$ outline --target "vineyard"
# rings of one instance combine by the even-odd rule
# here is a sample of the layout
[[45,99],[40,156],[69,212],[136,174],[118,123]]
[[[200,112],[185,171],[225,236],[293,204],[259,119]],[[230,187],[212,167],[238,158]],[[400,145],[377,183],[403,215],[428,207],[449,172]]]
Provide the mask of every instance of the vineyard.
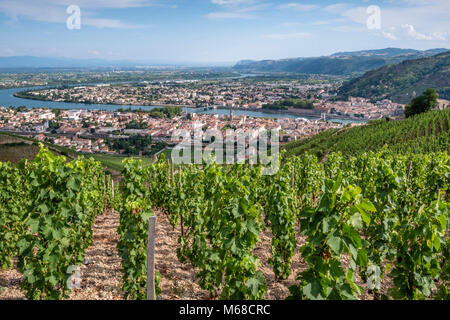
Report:
[[[146,299],[148,219],[156,212],[167,217],[173,228],[180,228],[176,253],[180,263],[191,266],[200,289],[210,292],[210,299],[264,299],[268,293],[268,278],[261,270],[262,261],[256,252],[263,234],[271,234],[269,263],[277,282],[286,279],[293,273],[293,258],[298,253],[306,267],[295,275],[297,280],[289,289],[289,299],[313,300],[318,299],[347,300],[369,295],[374,299],[449,299],[449,204],[450,164],[447,152],[421,154],[405,151],[399,154],[385,147],[376,152],[361,153],[356,157],[348,157],[339,152],[329,153],[325,162],[310,153],[299,157],[288,157],[284,154],[280,170],[274,176],[264,176],[262,165],[236,164],[230,167],[215,164],[175,166],[163,155],[153,164],[145,166],[139,160],[125,159],[121,185],[115,184],[104,173],[100,163],[82,158],[69,162],[42,149],[33,162],[22,161],[18,166],[0,162],[0,262],[3,269],[12,268],[12,259],[17,259],[17,268],[24,278],[21,287],[28,299],[62,299],[70,293],[72,276],[84,261],[86,249],[92,245],[93,220],[110,207],[120,213],[117,248],[121,261],[123,298],[128,299]],[[159,287],[163,275],[156,272],[156,294],[162,293]],[[429,119],[439,119],[432,112]],[[416,119],[418,131],[423,127]]]
[[312,153],[322,158],[327,154],[331,152],[341,152],[345,155],[358,155],[370,151],[380,151],[386,144],[391,151],[398,153],[421,153],[450,151],[449,131],[450,129],[450,108],[445,110],[425,113],[408,119],[403,121],[392,121],[380,120],[367,126],[352,128],[344,130],[328,130],[311,138],[294,142],[288,144],[283,148],[287,151],[286,156],[297,156],[306,153]]
[[[366,290],[376,299],[386,298],[399,299],[448,299],[449,271],[448,259],[449,241],[448,235],[449,217],[448,188],[450,180],[449,158],[447,153],[395,155],[386,149],[377,153],[368,153],[348,160],[339,153],[330,154],[326,163],[320,163],[314,155],[286,159],[276,176],[262,176],[262,166],[236,165],[229,167],[210,164],[201,168],[196,166],[174,166],[162,156],[157,163],[144,168],[139,161],[127,160],[124,172],[125,193],[118,209],[124,217],[149,215],[140,208],[157,208],[165,212],[173,226],[179,226],[181,230],[177,254],[180,261],[195,266],[199,286],[219,299],[263,299],[267,292],[266,280],[259,269],[261,262],[254,253],[261,234],[265,229],[272,233],[270,264],[277,279],[286,279],[291,273],[292,258],[297,248],[309,267],[298,275],[298,284],[290,288],[292,299],[358,299]],[[144,289],[144,282],[135,270],[143,270],[134,265],[130,287]],[[296,229],[306,238],[306,243],[298,249],[296,239]],[[388,276],[392,281],[392,286],[385,292],[380,292],[381,284]],[[363,286],[356,283],[356,277],[363,280]]]

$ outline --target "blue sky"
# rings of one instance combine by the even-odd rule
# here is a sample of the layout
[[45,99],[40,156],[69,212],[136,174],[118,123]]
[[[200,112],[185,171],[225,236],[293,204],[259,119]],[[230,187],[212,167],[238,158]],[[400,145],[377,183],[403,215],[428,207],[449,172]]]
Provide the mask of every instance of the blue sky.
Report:
[[[441,47],[450,48],[450,0],[383,0],[365,1],[339,0],[335,1],[213,0],[0,0],[0,56],[25,55],[79,58],[99,58],[109,60],[130,60],[180,62],[233,62],[243,59],[271,59],[328,55],[335,52],[392,47],[423,49]],[[81,10],[81,30],[69,30],[65,24],[69,16],[66,12],[69,5],[78,5]],[[374,15],[367,12],[367,8],[374,5],[380,8],[380,29],[369,29],[366,21]]]

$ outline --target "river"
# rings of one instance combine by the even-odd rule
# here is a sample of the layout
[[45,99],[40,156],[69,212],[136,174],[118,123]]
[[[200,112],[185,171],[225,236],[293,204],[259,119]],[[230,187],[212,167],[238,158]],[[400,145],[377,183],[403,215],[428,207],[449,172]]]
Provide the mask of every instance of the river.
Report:
[[[79,103],[59,102],[45,101],[26,99],[15,97],[14,93],[27,90],[35,90],[44,89],[48,87],[29,87],[27,88],[22,88],[6,89],[0,90],[0,106],[7,107],[13,106],[14,107],[24,106],[28,108],[40,108],[45,107],[53,109],[74,109],[97,110],[103,110],[114,111],[121,108],[128,109],[128,108],[135,109],[151,110],[155,108],[160,108],[164,106],[138,106],[122,105],[100,104],[89,104]],[[233,110],[233,115],[245,115],[249,117],[264,118],[286,118],[295,119],[300,118],[299,116],[280,113],[270,113],[254,111],[237,110]],[[187,108],[188,113],[215,114],[224,115],[230,112],[228,109],[215,109],[204,111],[203,108]],[[341,123],[349,123],[362,122],[355,120],[328,119],[329,121]],[[320,118],[314,117],[302,116],[301,118],[316,120]]]

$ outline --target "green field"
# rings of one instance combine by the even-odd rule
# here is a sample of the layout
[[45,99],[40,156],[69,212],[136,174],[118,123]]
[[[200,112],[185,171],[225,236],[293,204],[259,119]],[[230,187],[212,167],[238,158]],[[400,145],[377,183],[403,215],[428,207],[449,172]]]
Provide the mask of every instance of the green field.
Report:
[[[122,161],[128,157],[100,154],[92,154],[94,155],[89,155],[86,157],[92,157],[96,160],[102,162],[103,165],[110,169],[112,169],[120,172],[123,168]],[[141,160],[144,166],[148,165],[152,163],[153,163],[153,158],[135,157],[132,158]]]

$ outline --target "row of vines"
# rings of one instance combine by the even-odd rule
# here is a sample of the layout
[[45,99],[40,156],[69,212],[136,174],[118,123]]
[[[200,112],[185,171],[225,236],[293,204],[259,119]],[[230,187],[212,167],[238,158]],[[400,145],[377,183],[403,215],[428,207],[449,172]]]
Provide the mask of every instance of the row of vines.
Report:
[[41,149],[35,160],[29,162],[25,160],[17,166],[0,162],[0,265],[2,269],[11,269],[13,259],[17,259],[17,269],[24,277],[21,287],[26,293],[27,299],[60,299],[68,295],[74,284],[73,275],[83,263],[86,249],[92,245],[92,227],[95,217],[103,212],[105,204],[105,180],[101,163],[81,158],[67,163],[65,157],[56,157],[46,149]]
[[[237,164],[229,166],[214,164],[174,166],[163,155],[152,165],[144,167],[139,160],[125,159],[121,187],[104,174],[100,163],[82,158],[69,162],[43,148],[33,162],[24,161],[17,166],[0,162],[0,266],[4,269],[12,268],[12,258],[17,259],[17,268],[24,276],[22,287],[29,299],[59,299],[69,295],[73,270],[83,263],[86,249],[92,245],[92,227],[95,218],[107,207],[116,209],[120,214],[118,251],[122,260],[123,290],[127,299],[142,299],[146,298],[148,221],[156,208],[165,213],[172,225],[181,227],[177,255],[180,261],[195,266],[199,287],[210,292],[212,298],[231,299],[263,299],[267,293],[267,285],[256,250],[263,232],[272,233],[270,265],[277,279],[286,279],[291,275],[294,254],[298,249],[307,268],[297,275],[297,284],[290,288],[290,299],[357,299],[367,293],[375,299],[449,299],[449,204],[450,164],[447,152],[422,155],[411,153],[398,154],[386,149],[353,157],[345,157],[340,153],[330,153],[326,162],[320,162],[315,155],[285,158],[276,174],[266,177],[262,165]],[[156,274],[156,294],[160,293],[158,286],[161,276]],[[304,244],[299,247],[296,236],[304,237]]]
[[366,126],[350,128],[346,128],[342,130],[334,129],[325,131],[309,138],[289,143],[283,147],[287,151],[286,156],[298,156],[308,152],[316,155],[322,159],[327,153],[336,152],[341,152],[345,155],[351,155],[355,156],[370,151],[377,152],[387,145],[392,152],[399,153],[413,153],[420,154],[432,152],[449,152],[450,109],[433,111],[417,115],[402,121],[390,121],[382,120],[374,121]]
[[[449,299],[449,213],[448,190],[450,182],[449,158],[447,153],[414,154],[397,155],[386,149],[376,153],[365,153],[360,156],[348,158],[339,153],[331,153],[324,164],[312,155],[285,159],[276,175],[263,176],[263,166],[240,164],[225,166],[215,164],[174,166],[162,155],[158,161],[144,168],[139,161],[126,160],[124,172],[124,197],[121,219],[131,219],[125,225],[132,225],[121,232],[122,254],[128,262],[126,288],[134,299],[140,296],[135,294],[144,290],[146,219],[153,213],[143,208],[157,208],[166,213],[172,226],[180,226],[181,232],[177,253],[180,261],[195,266],[200,287],[220,299],[263,299],[267,292],[266,280],[260,269],[261,262],[255,253],[262,231],[272,232],[270,265],[278,279],[285,279],[292,274],[292,258],[296,250],[300,250],[302,259],[309,267],[297,275],[298,283],[290,288],[292,299],[358,299],[364,294],[372,295],[374,299]],[[298,231],[306,243],[299,248],[296,239]],[[383,290],[382,283],[389,288]]]

